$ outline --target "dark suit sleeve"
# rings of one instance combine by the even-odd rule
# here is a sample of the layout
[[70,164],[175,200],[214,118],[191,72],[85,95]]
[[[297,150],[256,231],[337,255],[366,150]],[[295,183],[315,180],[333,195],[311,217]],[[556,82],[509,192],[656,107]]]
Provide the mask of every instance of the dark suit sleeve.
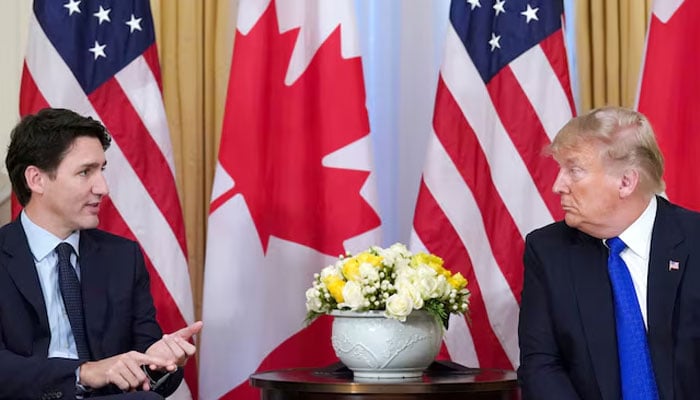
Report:
[[526,241],[526,247],[524,257],[525,270],[519,324],[520,366],[517,373],[522,390],[522,396],[523,400],[532,399],[542,400],[549,399],[580,399],[562,363],[560,350],[553,329],[549,302],[557,300],[549,298],[551,291],[548,285],[542,263],[535,250],[530,235]]
[[[135,266],[134,298],[133,305],[134,313],[133,330],[134,350],[141,352],[145,352],[148,348],[162,337],[162,331],[156,321],[156,314],[150,289],[150,281],[149,277],[140,248],[134,242]],[[155,391],[166,397],[176,390],[183,378],[183,373],[182,368],[179,368]]]
[[79,364],[78,360],[55,358],[47,359],[46,357],[36,356],[27,357],[14,353],[6,348],[3,338],[4,332],[0,323],[0,399],[39,399],[46,395],[52,395],[57,399],[59,395],[68,398],[74,397],[76,378],[75,372]]

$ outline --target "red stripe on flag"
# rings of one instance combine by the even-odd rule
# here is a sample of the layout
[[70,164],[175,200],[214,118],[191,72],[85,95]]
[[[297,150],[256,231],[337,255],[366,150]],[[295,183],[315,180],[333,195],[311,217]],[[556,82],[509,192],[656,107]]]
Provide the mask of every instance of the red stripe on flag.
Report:
[[466,183],[470,188],[476,201],[479,206],[493,255],[507,281],[514,296],[519,303],[523,280],[521,255],[524,249],[524,241],[493,182],[487,158],[480,146],[475,134],[440,76],[438,85],[433,126],[437,136]]
[[550,141],[539,118],[526,95],[509,66],[505,66],[488,84],[487,89],[503,125],[525,164],[543,200],[552,215],[562,214],[559,197],[551,190],[558,171],[557,163],[550,157],[543,157],[543,151]]
[[157,48],[155,43],[149,47],[142,55],[149,67],[152,73],[161,93],[162,93],[162,80]]
[[[576,115],[576,109],[571,88],[567,57],[565,50],[565,42],[563,32],[561,28],[540,42],[540,46],[549,62],[566,95],[571,111],[572,115]],[[556,219],[563,218],[563,213],[560,211],[560,216]]]
[[[147,270],[149,274],[151,290],[156,311],[156,318],[162,330],[166,333],[171,333],[187,326],[187,323],[170,293],[164,283],[160,275],[148,256],[142,249]],[[132,240],[137,241],[136,237],[129,228],[109,197],[105,197],[101,203],[100,208],[100,228],[107,230],[112,233]],[[191,357],[188,361],[185,367],[185,379],[194,398],[198,394],[197,379],[197,368],[196,357]]]
[[50,107],[48,103],[41,93],[28,68],[26,62],[24,64],[21,81],[21,89],[19,103],[19,112],[21,116],[35,113],[44,108]]
[[[167,160],[143,123],[116,79],[111,78],[88,96],[98,114],[136,173],[156,205],[161,211],[175,235],[184,254],[187,254],[184,227],[181,210],[174,178]],[[115,108],[121,111],[117,113],[113,112]],[[152,173],[159,170],[158,174]]]
[[[454,272],[460,272],[469,282],[467,286],[471,292],[470,301],[470,330],[481,368],[505,368],[509,369],[513,367],[494,332],[489,321],[479,282],[476,277],[470,257],[451,221],[446,216],[423,181],[421,181],[414,220],[414,226],[416,233],[423,243],[435,254],[440,254],[444,261],[446,266]],[[430,238],[440,238],[440,240],[427,240]]]

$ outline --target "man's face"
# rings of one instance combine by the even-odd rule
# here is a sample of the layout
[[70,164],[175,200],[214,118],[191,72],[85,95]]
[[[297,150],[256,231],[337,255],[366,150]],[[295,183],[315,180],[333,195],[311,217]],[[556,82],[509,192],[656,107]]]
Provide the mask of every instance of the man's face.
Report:
[[48,173],[42,172],[44,185],[41,200],[42,213],[48,216],[50,227],[50,231],[60,237],[64,237],[76,230],[95,228],[99,223],[98,215],[100,203],[103,197],[108,194],[108,187],[102,171],[106,164],[105,153],[99,140],[91,137],[77,137],[56,170],[55,176],[50,177]]
[[620,203],[620,177],[616,176],[604,163],[601,157],[600,148],[594,144],[584,142],[570,149],[562,150],[554,157],[561,167],[553,186],[553,191],[561,196],[561,205],[565,213],[565,221],[568,226],[575,228],[595,237],[604,238],[607,230],[613,222],[613,217]]

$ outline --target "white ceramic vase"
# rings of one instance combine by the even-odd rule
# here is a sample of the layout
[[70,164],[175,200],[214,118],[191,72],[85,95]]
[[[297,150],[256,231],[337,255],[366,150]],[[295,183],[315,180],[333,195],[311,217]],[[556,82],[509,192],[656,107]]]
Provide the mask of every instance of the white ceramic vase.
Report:
[[332,328],[332,345],[338,358],[359,378],[387,378],[391,379],[419,377],[435,358],[440,348],[443,332],[441,324],[434,316],[423,310],[414,310],[404,322],[385,317],[383,311],[352,312],[336,310],[331,313],[334,317]]

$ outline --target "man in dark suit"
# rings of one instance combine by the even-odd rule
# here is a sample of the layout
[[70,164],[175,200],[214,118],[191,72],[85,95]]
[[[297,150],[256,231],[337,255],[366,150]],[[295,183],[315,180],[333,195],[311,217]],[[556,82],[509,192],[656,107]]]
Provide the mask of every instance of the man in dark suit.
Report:
[[[655,194],[663,192],[663,160],[648,119],[635,111],[618,108],[602,108],[573,119],[557,135],[549,149],[561,168],[552,189],[560,195],[565,219],[534,231],[527,236],[524,258],[525,272],[519,325],[520,363],[518,373],[524,399],[602,399],[607,400],[653,398],[670,399],[700,398],[700,230],[700,214],[676,206]],[[635,306],[621,311],[622,296],[612,268],[620,264],[614,257],[621,258],[631,280],[629,287]],[[621,318],[638,314],[641,336],[637,336],[642,350],[633,354],[624,350],[630,341],[625,335],[631,323],[620,323]],[[629,383],[627,371],[649,364],[647,377]],[[612,251],[618,238],[623,245],[620,255]],[[650,389],[641,394],[642,387]]]
[[24,118],[13,130],[6,160],[6,165],[15,194],[24,208],[17,219],[0,229],[0,399],[47,399],[97,397],[127,399],[161,399],[174,391],[182,380],[182,367],[196,349],[188,340],[201,329],[201,321],[165,336],[156,322],[148,275],[139,246],[135,242],[97,230],[100,201],[109,193],[103,173],[106,164],[105,151],[110,145],[111,138],[101,123],[64,109],[46,109]]

